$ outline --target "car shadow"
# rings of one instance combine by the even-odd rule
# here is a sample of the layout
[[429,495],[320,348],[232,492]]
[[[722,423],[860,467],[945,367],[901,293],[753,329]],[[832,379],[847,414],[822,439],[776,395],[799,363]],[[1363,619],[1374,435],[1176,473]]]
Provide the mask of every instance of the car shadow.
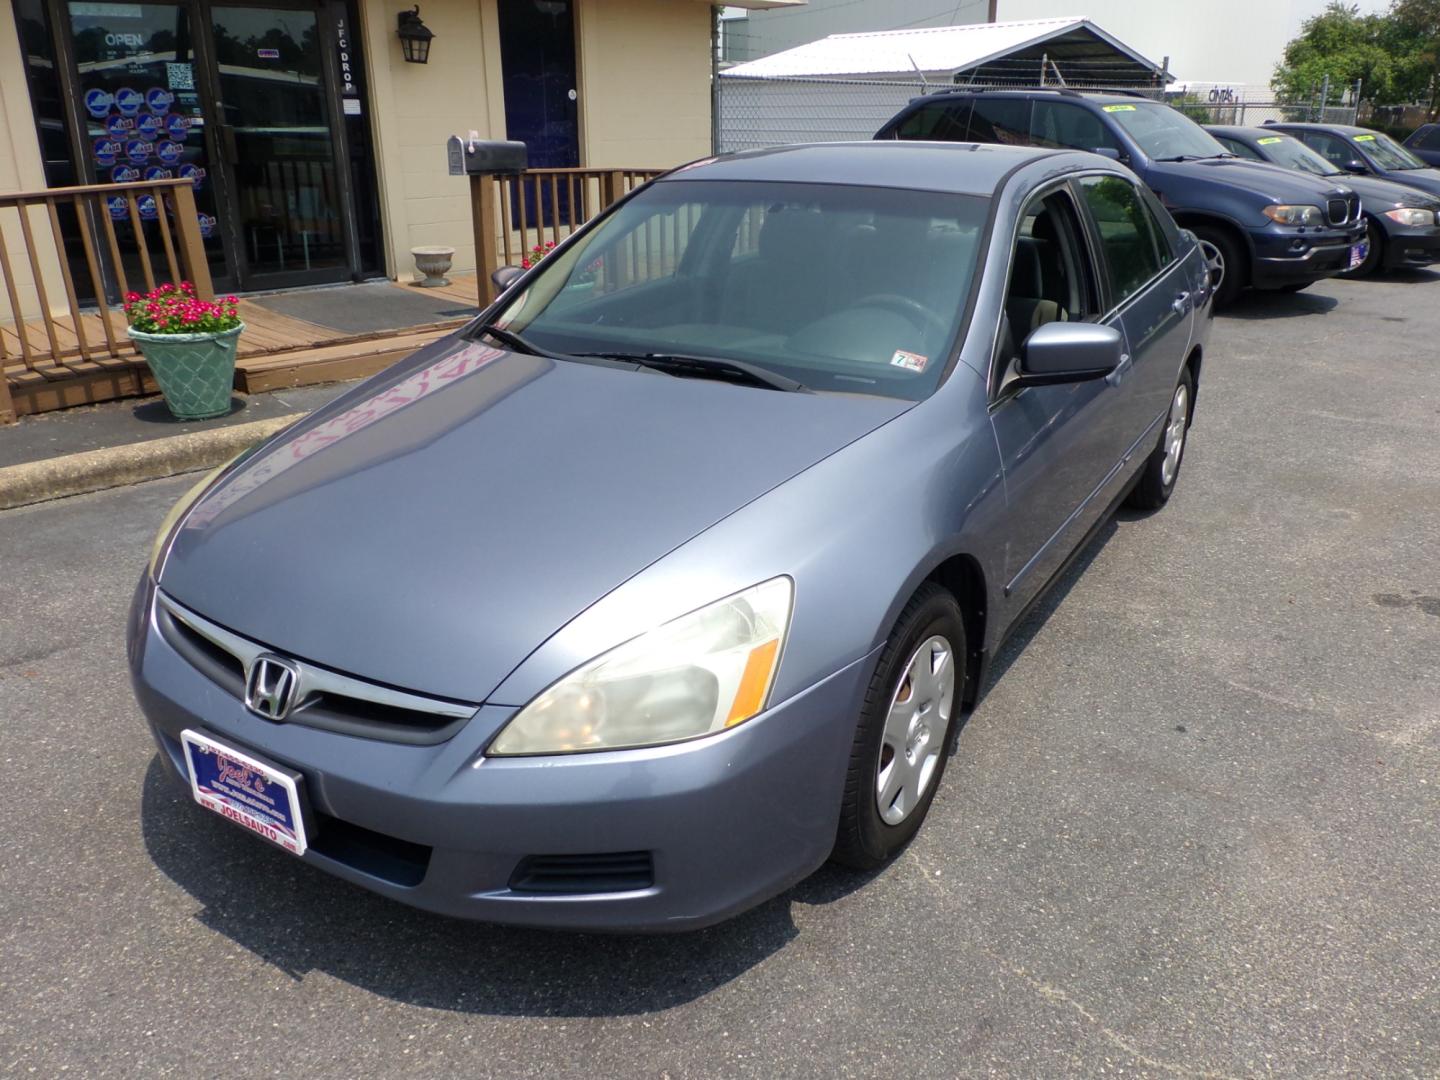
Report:
[[202,906],[194,917],[203,925],[296,980],[316,971],[394,1001],[423,1007],[497,1016],[595,1017],[650,1013],[692,1001],[726,984],[783,948],[798,933],[792,914],[794,907],[831,904],[863,886],[880,872],[858,873],[827,866],[785,893],[719,926],[676,935],[652,936],[586,934],[512,928],[448,918],[416,910],[346,883],[263,843],[197,807],[167,775],[156,756],[144,775],[141,794],[143,843],[156,867]]
[[1440,272],[1431,269],[1413,268],[1401,268],[1369,279],[1381,284],[1415,285],[1432,283],[1440,279]]
[[1251,320],[1306,316],[1327,314],[1338,306],[1340,300],[1320,293],[1244,290],[1230,305],[1219,312],[1219,317]]

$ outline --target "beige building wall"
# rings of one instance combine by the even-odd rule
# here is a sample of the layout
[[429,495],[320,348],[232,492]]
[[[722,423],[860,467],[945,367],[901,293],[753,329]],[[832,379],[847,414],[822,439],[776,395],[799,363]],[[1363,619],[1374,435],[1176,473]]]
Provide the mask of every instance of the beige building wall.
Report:
[[[46,186],[41,156],[15,19],[6,3],[0,22],[0,193],[40,190]],[[23,318],[34,318],[40,315],[39,300],[16,209],[0,209],[0,225]],[[30,225],[37,244],[42,279],[51,311],[68,311],[58,256],[52,241],[48,216],[41,210],[31,210]],[[8,289],[0,284],[0,321],[14,319]]]
[[711,146],[711,10],[706,4],[676,0],[577,0],[577,47],[580,85],[582,163],[592,167],[667,168],[709,154]]
[[[468,179],[446,175],[445,138],[475,130],[483,138],[505,138],[502,68],[496,0],[427,0],[421,11],[425,22],[436,34],[428,65],[406,64],[396,34],[396,16],[408,3],[366,1],[363,15],[388,271],[402,281],[415,277],[410,248],[433,243],[455,247],[454,270],[475,269]],[[693,0],[576,0],[576,38],[581,164],[593,167],[669,167],[709,153],[711,138],[710,55],[710,6]]]

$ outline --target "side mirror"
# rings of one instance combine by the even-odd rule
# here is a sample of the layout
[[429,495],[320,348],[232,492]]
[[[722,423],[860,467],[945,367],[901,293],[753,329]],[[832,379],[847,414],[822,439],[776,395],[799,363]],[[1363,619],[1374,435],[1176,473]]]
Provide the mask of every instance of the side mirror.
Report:
[[497,296],[503,293],[526,272],[523,268],[511,266],[502,266],[493,271],[491,275],[491,280],[497,291]]
[[1098,155],[1117,162],[1123,162],[1124,157],[1119,150],[1111,147],[1094,147],[1089,151]]
[[1107,376],[1121,364],[1124,353],[1124,342],[1117,328],[1089,323],[1055,321],[1042,325],[1030,334],[1022,347],[1017,374],[1019,385],[1051,385],[1091,380]]
[[1343,165],[1344,170],[1353,174],[1365,174],[1369,172],[1367,165],[1361,159],[1351,159]]

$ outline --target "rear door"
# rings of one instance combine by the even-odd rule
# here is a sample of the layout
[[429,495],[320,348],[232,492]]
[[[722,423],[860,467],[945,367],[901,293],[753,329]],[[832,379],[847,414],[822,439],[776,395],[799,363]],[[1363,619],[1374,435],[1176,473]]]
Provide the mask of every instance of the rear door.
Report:
[[1104,267],[1108,311],[1122,322],[1132,361],[1112,378],[1128,388],[1123,407],[1126,428],[1132,440],[1145,437],[1154,421],[1168,408],[1181,361],[1189,345],[1194,306],[1188,276],[1178,260],[1179,233],[1162,220],[1153,195],[1137,183],[1116,174],[1097,174],[1081,178],[1076,182]]

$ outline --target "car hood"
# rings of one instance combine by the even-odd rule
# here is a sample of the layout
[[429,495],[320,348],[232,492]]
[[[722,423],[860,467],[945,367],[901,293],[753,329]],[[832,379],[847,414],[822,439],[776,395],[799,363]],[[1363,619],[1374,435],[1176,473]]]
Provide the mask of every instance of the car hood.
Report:
[[[1149,167],[1149,183],[1155,190],[1168,192],[1173,187],[1202,182],[1208,186],[1222,185],[1264,198],[1268,204],[1313,203],[1317,200],[1351,190],[1347,179],[1332,183],[1330,179],[1270,164],[1229,158],[1218,158],[1181,162],[1152,162]],[[1177,189],[1170,199],[1177,204],[1185,202],[1182,191]]]
[[899,414],[912,403],[866,396],[791,393],[522,355],[452,338],[429,347],[278,436],[212,488],[182,522],[159,576],[163,591],[209,619],[281,653],[396,687],[472,702],[483,701],[513,668],[555,631],[625,580],[740,507]]
[[1357,176],[1346,176],[1342,182],[1352,187],[1360,197],[1364,208],[1368,210],[1382,210],[1403,206],[1430,209],[1440,209],[1440,195],[1410,187],[1394,180]]
[[1440,196],[1440,169],[1430,168],[1410,170],[1393,170],[1385,174],[1384,179],[1393,183],[1422,190],[1433,195]]

